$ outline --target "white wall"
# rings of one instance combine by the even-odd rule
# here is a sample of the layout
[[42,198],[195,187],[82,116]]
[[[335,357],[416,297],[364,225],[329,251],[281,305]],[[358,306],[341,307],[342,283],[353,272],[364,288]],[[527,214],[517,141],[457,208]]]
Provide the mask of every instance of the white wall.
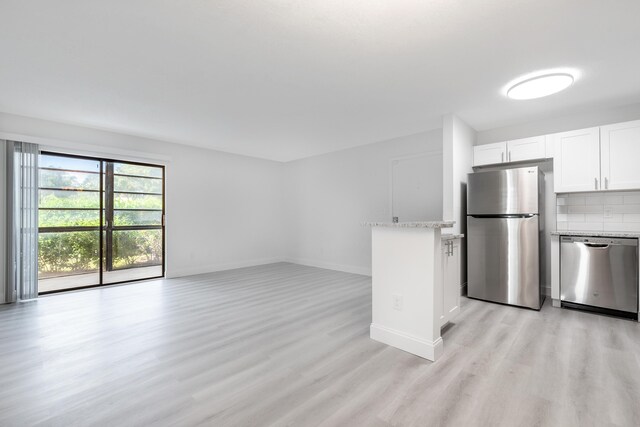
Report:
[[466,194],[467,174],[473,172],[472,167],[473,149],[476,139],[476,131],[455,115],[450,114],[443,117],[443,219],[456,221],[452,233],[463,233],[466,229]]
[[[287,231],[287,259],[293,262],[371,275],[371,230],[361,225],[362,221],[391,221],[390,191],[390,171],[392,159],[427,152],[441,157],[442,131],[436,130],[287,163],[284,166]],[[433,187],[442,189],[442,170],[431,171]],[[441,212],[442,196],[431,201],[438,206],[436,212]]]
[[[391,220],[391,160],[425,153],[442,159],[442,130],[436,130],[306,159],[285,164],[109,132],[0,113],[0,138],[22,140],[40,144],[44,149],[130,160],[144,161],[166,165],[167,275],[171,277],[285,260],[370,275],[371,267],[371,233],[361,223],[367,220]],[[433,212],[442,213],[442,169],[430,166],[432,193]]]
[[44,144],[57,150],[103,155],[125,160],[143,160],[166,165],[167,276],[172,277],[278,261],[282,259],[284,251],[283,240],[282,163],[258,159],[102,131],[0,113],[0,138],[17,139]]
[[477,137],[477,145],[548,134],[573,130],[627,121],[636,120],[640,118],[640,104],[633,104],[622,107],[578,112],[574,114],[562,116],[506,127],[479,131]]
[[[473,147],[476,140],[476,131],[455,115],[450,114],[443,116],[443,219],[455,221],[453,229],[443,229],[443,233],[459,233],[466,234],[466,200],[467,174],[472,172]],[[466,237],[461,240],[461,257],[460,270],[461,286],[464,287],[467,282],[467,254]]]

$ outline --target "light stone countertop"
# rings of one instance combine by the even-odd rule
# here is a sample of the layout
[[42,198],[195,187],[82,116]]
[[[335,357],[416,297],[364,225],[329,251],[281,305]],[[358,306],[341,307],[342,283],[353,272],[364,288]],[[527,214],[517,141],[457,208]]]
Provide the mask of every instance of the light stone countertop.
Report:
[[559,231],[552,231],[550,234],[553,236],[578,236],[601,237],[630,238],[640,238],[640,232],[625,232],[603,231],[579,231],[561,230]]
[[464,238],[464,234],[442,234],[441,237],[442,241],[445,241],[459,239]]
[[403,228],[449,228],[454,226],[455,221],[418,221],[414,222],[400,222],[396,223],[390,222],[364,222],[363,226],[378,227]]

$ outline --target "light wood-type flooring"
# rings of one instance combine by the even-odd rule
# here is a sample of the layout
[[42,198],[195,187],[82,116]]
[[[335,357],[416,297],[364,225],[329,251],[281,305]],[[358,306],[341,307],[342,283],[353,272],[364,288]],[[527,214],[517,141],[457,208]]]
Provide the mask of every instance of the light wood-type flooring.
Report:
[[300,426],[538,426],[640,426],[640,323],[555,308],[546,303],[541,312],[464,299],[461,315],[444,332],[444,356],[435,364],[369,339],[372,281],[369,277],[283,263],[175,279],[152,281],[42,297],[35,302],[0,307],[0,426],[129,426],[172,425],[253,426],[283,425]]

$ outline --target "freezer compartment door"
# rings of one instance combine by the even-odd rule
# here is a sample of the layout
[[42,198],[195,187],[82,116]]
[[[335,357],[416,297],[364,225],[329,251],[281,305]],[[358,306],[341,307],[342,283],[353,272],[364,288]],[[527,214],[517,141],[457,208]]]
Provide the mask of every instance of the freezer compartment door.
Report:
[[633,313],[638,313],[638,248],[636,239],[619,239],[615,242],[606,242],[602,239],[591,239],[591,241],[579,241],[584,239],[573,239],[569,237],[563,237],[561,243],[561,301]]
[[541,308],[539,245],[539,216],[507,218],[480,218],[469,216],[468,221],[468,297],[537,309]]
[[467,195],[468,199],[467,206],[468,215],[508,215],[539,214],[539,197],[541,177],[538,167],[523,168],[495,171],[480,172],[468,174]]

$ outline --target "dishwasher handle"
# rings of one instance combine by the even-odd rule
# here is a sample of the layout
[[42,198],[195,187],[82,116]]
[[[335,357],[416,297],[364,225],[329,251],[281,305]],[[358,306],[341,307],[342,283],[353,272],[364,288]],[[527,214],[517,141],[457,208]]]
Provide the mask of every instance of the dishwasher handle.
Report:
[[582,244],[586,247],[599,248],[621,246],[629,246],[638,247],[638,238],[607,237],[587,236],[579,236],[561,235],[561,244],[572,244],[570,243]]
[[588,247],[591,248],[597,248],[604,249],[609,248],[610,245],[609,244],[605,244],[593,243],[584,242],[583,244]]

